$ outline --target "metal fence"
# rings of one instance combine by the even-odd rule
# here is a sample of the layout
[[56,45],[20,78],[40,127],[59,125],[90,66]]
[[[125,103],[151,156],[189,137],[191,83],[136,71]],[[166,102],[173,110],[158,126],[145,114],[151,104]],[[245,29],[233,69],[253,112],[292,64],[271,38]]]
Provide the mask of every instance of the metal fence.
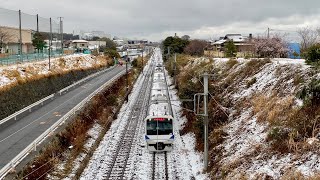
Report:
[[[11,55],[1,58],[0,59],[0,65],[7,65],[21,63],[25,62],[40,61],[47,59],[49,59],[49,53],[23,53],[22,55],[18,54]],[[55,52],[51,52],[50,57],[51,58],[56,58],[61,57],[64,55],[60,53],[62,52],[61,51],[57,51]]]
[[[4,65],[11,64],[19,62],[32,61],[36,61],[46,59],[50,57],[57,57],[63,54],[62,48],[63,36],[63,27],[62,18],[48,18],[42,17],[38,15],[31,15],[20,11],[11,10],[0,8],[0,65]],[[34,36],[38,31],[45,40],[46,43],[43,50],[37,50],[33,47],[32,42]]]

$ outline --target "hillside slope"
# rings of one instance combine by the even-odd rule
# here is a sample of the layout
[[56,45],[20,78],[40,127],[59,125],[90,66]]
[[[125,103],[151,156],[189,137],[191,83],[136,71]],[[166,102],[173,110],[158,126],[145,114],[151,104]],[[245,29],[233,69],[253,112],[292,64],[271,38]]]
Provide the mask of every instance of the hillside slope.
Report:
[[[274,179],[294,177],[315,177],[320,170],[319,139],[320,114],[319,87],[319,74],[312,68],[305,64],[303,60],[273,59],[246,60],[242,59],[233,60],[221,59],[195,58],[180,56],[178,60],[179,73],[177,77],[180,98],[193,98],[193,93],[203,91],[199,76],[205,72],[215,75],[211,79],[209,87],[212,97],[209,103],[209,120],[210,172],[212,178],[225,179]],[[202,123],[191,115],[185,112],[189,120],[185,125],[185,132],[192,131],[197,135],[198,149],[202,150]],[[191,107],[185,102],[184,107]],[[166,65],[170,68],[170,63]]]

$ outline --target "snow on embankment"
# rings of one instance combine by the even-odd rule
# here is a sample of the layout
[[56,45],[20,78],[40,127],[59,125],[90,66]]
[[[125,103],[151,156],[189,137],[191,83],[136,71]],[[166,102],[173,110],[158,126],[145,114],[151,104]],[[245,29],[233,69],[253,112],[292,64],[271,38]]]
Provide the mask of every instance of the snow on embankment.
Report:
[[[306,84],[312,74],[310,68],[304,64],[303,60],[274,59],[269,63],[265,64],[250,76],[242,79],[233,76],[233,80],[237,83],[235,88],[231,86],[232,90],[226,90],[223,94],[232,101],[233,105],[229,119],[229,123],[222,128],[227,134],[224,141],[220,146],[223,150],[221,158],[219,162],[223,171],[228,171],[226,178],[239,178],[244,175],[250,179],[271,177],[277,179],[281,177],[291,169],[295,171],[300,171],[304,176],[312,175],[320,170],[320,157],[317,153],[309,152],[307,154],[287,152],[283,153],[274,151],[267,140],[270,133],[270,121],[261,121],[260,110],[255,110],[257,103],[254,101],[256,97],[265,96],[267,101],[278,100],[280,102],[285,100],[290,97],[294,106],[301,106],[302,101],[295,97],[303,84]],[[234,66],[231,71],[245,73],[242,69],[247,67],[246,63],[242,62]],[[274,109],[268,109],[268,104],[273,102],[267,102],[265,106],[261,108],[269,115],[265,117],[268,118]],[[281,112],[285,105],[281,105],[278,107]],[[281,114],[274,111],[275,115],[274,119]],[[235,74],[231,73],[225,77],[227,78]],[[240,105],[245,103],[247,105]]]
[[22,82],[35,79],[39,79],[42,77],[46,77],[55,74],[59,74],[73,70],[82,70],[95,68],[105,66],[107,65],[107,59],[104,57],[96,57],[89,55],[79,54],[71,55],[65,56],[61,58],[57,58],[51,59],[51,66],[50,71],[48,66],[49,62],[48,60],[43,61],[18,64],[6,66],[0,66],[0,89],[8,87],[13,86]]
[[[268,178],[272,179],[287,178],[293,176],[313,176],[320,172],[320,154],[318,148],[319,139],[310,136],[293,132],[295,128],[299,129],[298,125],[300,125],[297,118],[302,116],[304,104],[297,96],[301,89],[310,83],[312,78],[318,77],[314,70],[305,64],[304,60],[282,59],[262,60],[249,60],[241,59],[235,60],[198,58],[192,60],[184,69],[196,68],[201,69],[201,64],[210,62],[209,72],[215,74],[211,86],[214,86],[214,93],[224,107],[228,108],[229,116],[228,121],[219,128],[225,133],[221,133],[223,140],[220,144],[211,149],[212,158],[211,163],[211,177],[216,178],[237,179],[241,178],[256,179],[263,179]],[[210,138],[214,138],[215,134],[211,132]]]

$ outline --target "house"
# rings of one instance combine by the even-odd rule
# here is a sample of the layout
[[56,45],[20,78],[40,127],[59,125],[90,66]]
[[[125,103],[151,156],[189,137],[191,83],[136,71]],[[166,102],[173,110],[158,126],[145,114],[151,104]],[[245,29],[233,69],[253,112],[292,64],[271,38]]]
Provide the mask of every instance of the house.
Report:
[[224,57],[225,47],[226,43],[229,41],[233,41],[237,49],[237,56],[242,57],[247,56],[245,55],[251,54],[253,53],[252,34],[248,34],[250,35],[246,37],[241,35],[242,34],[227,34],[223,37],[220,37],[219,40],[214,41],[216,42],[211,42],[212,49],[214,54],[219,57]]
[[[19,28],[15,28],[11,27],[0,26],[0,38],[0,43],[2,47],[0,50],[2,53],[15,54],[19,54],[20,50],[20,35]],[[21,30],[22,48],[22,53],[30,53],[34,52],[34,48],[32,45],[32,30],[24,29]]]
[[106,41],[88,41],[88,47],[90,50],[97,49],[102,46],[106,46]]
[[89,45],[89,42],[85,40],[73,40],[72,43],[71,42],[73,48],[82,50],[87,49],[88,49]]

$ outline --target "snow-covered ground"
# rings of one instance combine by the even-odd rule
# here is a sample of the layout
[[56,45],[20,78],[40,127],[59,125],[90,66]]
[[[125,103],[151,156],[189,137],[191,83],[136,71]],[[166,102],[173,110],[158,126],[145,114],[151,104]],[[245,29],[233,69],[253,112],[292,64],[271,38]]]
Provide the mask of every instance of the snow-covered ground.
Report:
[[[320,155],[316,152],[279,154],[281,153],[272,152],[266,140],[268,131],[268,124],[265,122],[258,122],[257,117],[253,112],[252,98],[260,94],[267,96],[275,95],[280,98],[292,97],[297,106],[302,106],[302,101],[296,98],[296,94],[304,84],[308,84],[313,77],[320,77],[317,75],[313,75],[312,70],[309,65],[306,65],[304,59],[289,59],[277,58],[272,60],[264,65],[252,76],[241,79],[237,79],[237,76],[231,77],[237,80],[232,81],[233,90],[227,89],[222,93],[225,99],[229,98],[234,105],[241,105],[241,102],[248,102],[242,107],[233,107],[228,111],[230,112],[229,121],[223,128],[227,135],[224,141],[217,149],[222,149],[222,155],[218,165],[220,168],[229,171],[225,179],[238,179],[242,177],[246,177],[250,179],[257,179],[270,177],[274,179],[279,179],[283,174],[289,170],[296,170],[307,176],[313,175],[320,172]],[[192,68],[196,67],[203,62],[212,62],[213,67],[217,67],[223,69],[228,61],[226,58],[216,58],[212,59],[204,58],[196,58],[185,67]],[[230,70],[225,75],[225,79],[241,71],[249,60],[241,59],[237,59],[238,63]],[[255,79],[252,85],[248,86],[248,81]]]
[[[182,136],[179,135],[179,130],[181,130],[186,119],[181,116],[181,109],[179,101],[172,101],[173,105],[173,110],[176,120],[174,124],[175,142],[173,151],[168,153],[168,165],[169,179],[208,179],[207,175],[202,173],[203,165],[202,155],[195,151],[195,139],[193,134],[189,134]],[[140,92],[142,85],[143,79],[146,78],[145,73],[140,75],[129,97],[128,103],[123,105],[116,120],[112,124],[109,130],[104,137],[89,163],[87,167],[82,174],[81,179],[104,179],[106,171],[108,170],[108,161],[110,161],[115,150],[116,145],[125,126],[126,126],[130,112],[134,109],[133,105]],[[134,145],[132,146],[128,163],[125,173],[125,179],[151,179],[152,171],[152,154],[148,152],[145,146],[144,135],[144,123],[140,123],[137,129],[138,135]],[[156,157],[159,162],[155,171],[156,175],[156,179],[163,179],[165,168],[163,163],[163,156],[159,153]],[[178,100],[176,92],[171,85],[170,90],[171,99]],[[154,56],[157,58],[161,57],[160,51],[155,51],[159,53]],[[144,71],[147,72],[147,68],[149,68],[151,61],[149,61]],[[168,77],[168,84],[172,84],[172,80]]]
[[0,89],[6,86],[14,85],[19,81],[21,81],[44,77],[51,74],[55,74],[62,73],[67,71],[92,68],[100,66],[108,64],[105,58],[82,54],[72,54],[74,55],[69,55],[59,58],[53,58],[50,62],[51,68],[49,71],[49,60],[40,61],[36,62],[31,62],[6,66],[0,66]]

